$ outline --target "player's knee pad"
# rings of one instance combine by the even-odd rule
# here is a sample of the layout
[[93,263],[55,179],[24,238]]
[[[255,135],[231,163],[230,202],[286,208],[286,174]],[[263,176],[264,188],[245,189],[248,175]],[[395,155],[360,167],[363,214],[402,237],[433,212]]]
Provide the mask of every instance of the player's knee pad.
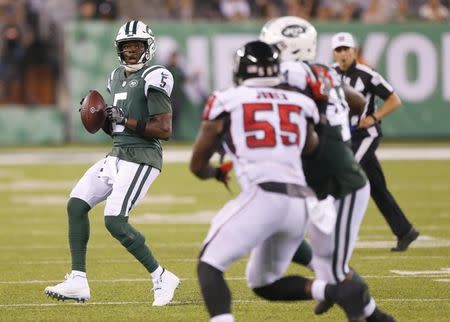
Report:
[[115,238],[129,251],[131,251],[139,247],[145,243],[145,239],[143,235],[135,229],[127,222],[127,218],[123,216],[105,216],[105,225],[107,229],[111,234]]
[[77,198],[72,198],[74,197],[70,198],[67,204],[67,212],[69,217],[75,217],[87,215],[87,214],[91,208],[84,200]]

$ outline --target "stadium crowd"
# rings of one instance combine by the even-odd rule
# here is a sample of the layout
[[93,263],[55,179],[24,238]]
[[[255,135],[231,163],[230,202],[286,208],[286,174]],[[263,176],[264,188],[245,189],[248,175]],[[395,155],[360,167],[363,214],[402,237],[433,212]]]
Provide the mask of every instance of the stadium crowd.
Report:
[[30,106],[54,104],[57,100],[58,86],[62,71],[63,54],[62,28],[68,21],[101,20],[124,20],[138,18],[146,20],[168,20],[189,22],[202,20],[223,21],[240,21],[250,19],[266,20],[276,16],[289,15],[301,17],[314,21],[357,21],[367,23],[400,23],[413,20],[448,23],[449,17],[450,1],[446,0],[212,0],[207,2],[198,0],[25,0],[0,0],[0,105],[11,104],[25,104]]

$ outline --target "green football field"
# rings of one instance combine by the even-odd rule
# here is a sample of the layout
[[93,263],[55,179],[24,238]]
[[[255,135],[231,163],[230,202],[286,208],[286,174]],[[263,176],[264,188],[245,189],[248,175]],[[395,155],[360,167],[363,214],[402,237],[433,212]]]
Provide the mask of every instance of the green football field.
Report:
[[[235,178],[232,184],[233,195],[216,182],[200,182],[189,173],[186,163],[169,163],[151,188],[146,198],[131,214],[131,221],[144,235],[161,264],[178,275],[183,280],[171,305],[160,308],[152,307],[151,281],[148,274],[105,229],[103,223],[103,203],[90,212],[91,233],[87,261],[91,298],[88,303],[58,302],[46,297],[44,287],[60,282],[70,270],[70,259],[67,242],[67,226],[65,206],[70,189],[90,164],[0,164],[0,321],[207,321],[208,317],[202,302],[195,271],[200,245],[206,234],[210,218],[226,201],[235,196],[238,189]],[[382,161],[390,188],[409,218],[422,234],[408,251],[403,253],[390,253],[395,240],[383,218],[371,202],[362,226],[358,242],[351,263],[367,281],[379,307],[391,313],[400,321],[449,321],[450,311],[450,162],[446,160],[422,161]],[[226,275],[233,296],[233,311],[238,321],[344,321],[344,314],[336,307],[324,316],[316,317],[312,312],[315,303],[271,303],[257,298],[246,286],[244,275],[246,258],[233,265]],[[301,266],[291,265],[288,273],[312,274]]]

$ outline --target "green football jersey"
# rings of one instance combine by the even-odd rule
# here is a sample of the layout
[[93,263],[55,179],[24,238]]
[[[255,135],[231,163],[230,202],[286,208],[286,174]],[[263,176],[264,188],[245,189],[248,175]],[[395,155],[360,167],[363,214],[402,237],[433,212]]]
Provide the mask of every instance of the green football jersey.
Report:
[[342,138],[340,126],[332,126],[328,124],[322,124],[320,127],[320,141],[317,153],[312,157],[303,157],[302,160],[306,179],[308,184],[316,193],[321,200],[329,194],[336,198],[340,198],[364,186],[367,181],[367,177],[359,163],[355,159],[349,143],[342,141]]
[[[163,66],[156,65],[154,66],[145,66],[140,70],[126,77],[124,67],[119,67],[114,70],[108,80],[107,90],[111,95],[111,101],[112,105],[122,108],[126,116],[140,120],[148,121],[153,115],[171,112],[170,96],[173,88],[173,75]],[[145,138],[134,131],[123,126],[113,123],[112,128],[113,148],[109,155],[115,156],[123,160],[151,165],[151,166],[161,170],[162,166],[162,148],[159,139],[155,138]]]

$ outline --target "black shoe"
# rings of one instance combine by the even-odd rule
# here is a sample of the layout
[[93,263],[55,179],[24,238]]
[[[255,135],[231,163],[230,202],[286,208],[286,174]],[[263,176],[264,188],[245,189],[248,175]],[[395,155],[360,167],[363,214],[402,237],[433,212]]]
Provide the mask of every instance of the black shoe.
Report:
[[316,315],[320,315],[326,313],[334,304],[333,302],[326,300],[322,301],[320,301],[315,307],[314,312]]
[[[338,304],[345,312],[349,322],[357,322],[366,321],[363,313],[364,307],[370,300],[370,296],[366,285],[358,282],[352,281],[345,281],[334,285],[327,285],[327,287],[333,290],[328,292],[329,296],[328,296],[327,300],[332,301]],[[328,293],[326,288],[326,294]]]
[[404,251],[408,249],[409,245],[415,240],[417,239],[420,233],[412,227],[408,233],[398,239],[397,246],[393,248],[391,248],[391,251],[396,252]]
[[367,318],[367,322],[395,322],[395,321],[394,317],[376,308],[376,309],[372,314],[372,315]]

